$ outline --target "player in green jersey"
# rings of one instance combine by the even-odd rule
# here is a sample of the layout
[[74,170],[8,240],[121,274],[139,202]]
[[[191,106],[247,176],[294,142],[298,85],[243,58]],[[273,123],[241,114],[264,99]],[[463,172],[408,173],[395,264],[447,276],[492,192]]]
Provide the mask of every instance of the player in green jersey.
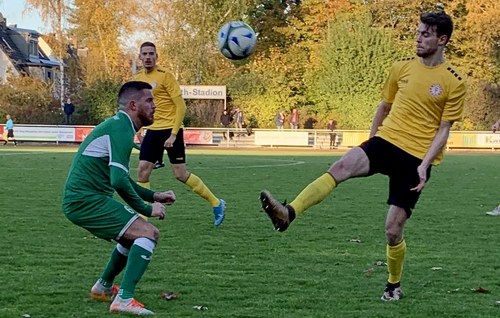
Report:
[[[138,129],[153,123],[155,108],[151,87],[147,82],[133,81],[124,84],[120,89],[118,96],[119,109],[116,115],[99,124],[83,142],[73,160],[64,189],[63,198],[63,211],[69,220],[100,238],[118,242],[102,274],[91,290],[91,298],[106,301],[114,299],[110,306],[110,312],[122,312],[138,315],[152,315],[153,313],[133,298],[136,285],[143,275],[151,259],[152,254],[159,238],[159,229],[138,216],[140,214],[161,219],[165,217],[165,204],[171,204],[176,200],[173,191],[155,192],[140,186],[129,177],[130,157],[134,142],[134,136]],[[112,283],[121,270],[125,270],[119,291]],[[112,198],[115,192],[124,200],[125,204]],[[151,206],[143,202],[152,202]]]

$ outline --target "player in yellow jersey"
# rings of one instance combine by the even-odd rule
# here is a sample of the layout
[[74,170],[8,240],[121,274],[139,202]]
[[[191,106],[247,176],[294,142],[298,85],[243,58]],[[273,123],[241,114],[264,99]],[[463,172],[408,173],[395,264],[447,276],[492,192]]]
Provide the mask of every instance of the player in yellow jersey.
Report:
[[156,162],[162,158],[164,149],[166,149],[172,169],[176,179],[184,183],[200,196],[209,202],[213,208],[215,226],[219,226],[224,220],[225,201],[216,197],[198,176],[188,171],[186,167],[185,149],[182,124],[186,110],[186,106],[181,94],[180,86],[174,76],[157,65],[157,54],[155,45],[150,42],[144,42],[140,47],[139,58],[143,65],[143,69],[134,76],[135,80],[147,82],[153,87],[153,94],[156,107],[154,123],[148,127],[141,146],[138,170],[138,183],[144,187],[150,188],[149,179]]
[[388,269],[388,280],[381,299],[386,301],[399,300],[402,296],[400,282],[406,250],[406,246],[403,234],[404,227],[413,210],[426,183],[430,177],[431,166],[440,163],[452,124],[456,121],[461,120],[466,89],[465,79],[444,57],[443,51],[451,36],[453,29],[452,18],[443,12],[421,14],[416,36],[416,58],[405,59],[394,63],[383,88],[382,99],[373,119],[369,140],[350,150],[325,173],[311,183],[288,205],[281,204],[267,190],[261,191],[260,198],[263,209],[269,216],[276,230],[285,231],[293,220],[307,209],[325,199],[337,185],[351,178],[368,176],[379,173],[389,176],[389,185],[388,210],[385,227],[387,243],[386,250]]
[[[499,216],[500,214],[500,203],[496,208],[491,211],[485,213],[488,215],[495,216]],[[500,128],[500,119],[494,124],[493,124],[491,128],[494,134],[497,130],[499,130]]]

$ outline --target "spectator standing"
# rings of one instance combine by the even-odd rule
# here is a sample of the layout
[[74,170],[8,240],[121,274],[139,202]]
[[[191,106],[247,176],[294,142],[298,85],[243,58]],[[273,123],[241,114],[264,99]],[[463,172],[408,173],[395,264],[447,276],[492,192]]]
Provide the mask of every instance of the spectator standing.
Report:
[[[229,128],[231,123],[231,116],[227,110],[225,109],[221,115],[220,118],[220,124],[225,128]],[[227,132],[225,131],[223,131],[223,136],[224,140],[227,140]],[[229,136],[232,141],[232,137],[230,134]]]
[[336,126],[337,122],[335,120],[331,119],[330,119],[327,125],[327,129],[331,132],[329,132],[330,136],[330,149],[335,149],[336,147]]
[[72,117],[72,116],[75,110],[75,107],[70,98],[68,97],[66,102],[63,107],[63,110],[65,114],[65,123],[69,125],[70,123],[71,125]]
[[236,108],[234,113],[233,115],[233,119],[235,126],[237,130],[243,130],[243,125],[244,119],[243,112],[239,109],[241,108]]
[[298,129],[299,123],[300,117],[299,119],[299,114],[296,108],[293,108],[290,115],[290,128],[295,131],[296,130]]
[[283,110],[280,110],[277,114],[275,118],[275,123],[278,130],[283,130],[285,119],[285,115]]

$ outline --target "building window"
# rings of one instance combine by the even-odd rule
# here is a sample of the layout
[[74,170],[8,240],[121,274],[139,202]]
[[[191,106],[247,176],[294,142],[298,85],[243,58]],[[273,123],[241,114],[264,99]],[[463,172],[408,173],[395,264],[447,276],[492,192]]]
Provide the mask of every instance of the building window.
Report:
[[47,79],[50,80],[52,79],[52,73],[53,72],[49,71],[47,73]]
[[29,43],[29,55],[32,56],[38,57],[38,46],[36,41],[32,40]]

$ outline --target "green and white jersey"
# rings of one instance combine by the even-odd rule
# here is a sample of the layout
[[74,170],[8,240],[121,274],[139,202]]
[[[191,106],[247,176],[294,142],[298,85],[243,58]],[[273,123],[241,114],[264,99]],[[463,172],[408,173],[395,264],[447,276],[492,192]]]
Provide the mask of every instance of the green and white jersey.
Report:
[[[116,115],[100,123],[85,139],[73,160],[65,186],[63,197],[63,206],[68,207],[71,203],[84,201],[92,196],[104,196],[113,197],[115,190],[126,203],[136,211],[147,216],[151,215],[152,209],[150,205],[145,204],[143,200],[153,202],[153,191],[143,188],[135,183],[129,176],[130,155],[134,144],[134,136],[136,132],[132,120],[126,112],[119,111]],[[70,209],[65,209],[65,213],[71,213]]]

